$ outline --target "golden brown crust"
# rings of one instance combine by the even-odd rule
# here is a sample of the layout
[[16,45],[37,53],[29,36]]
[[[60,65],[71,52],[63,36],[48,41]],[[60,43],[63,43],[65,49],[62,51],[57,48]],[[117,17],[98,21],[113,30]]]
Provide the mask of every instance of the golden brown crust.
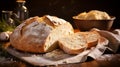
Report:
[[[11,35],[10,38],[10,42],[12,45],[14,47],[19,50],[25,51],[28,52],[37,52],[35,53],[39,52],[42,53],[45,49],[44,48],[45,40],[47,37],[47,36],[50,32],[50,30],[48,30],[49,32],[44,33],[47,35],[43,37],[38,38],[40,37],[37,37],[39,34],[44,34],[42,32],[44,31],[44,28],[40,27],[35,27],[35,26],[39,25],[40,26],[46,27],[42,25],[46,25],[43,23],[39,24],[39,23],[38,19],[37,21],[38,17],[34,17],[29,19],[28,19],[23,23],[17,27]],[[39,40],[40,39],[44,39],[40,42],[33,42]],[[34,27],[36,29],[30,28],[33,27],[29,25],[33,25]],[[35,34],[32,33],[36,32],[35,33]],[[43,31],[41,31],[42,29]],[[37,36],[36,35],[37,33]]]

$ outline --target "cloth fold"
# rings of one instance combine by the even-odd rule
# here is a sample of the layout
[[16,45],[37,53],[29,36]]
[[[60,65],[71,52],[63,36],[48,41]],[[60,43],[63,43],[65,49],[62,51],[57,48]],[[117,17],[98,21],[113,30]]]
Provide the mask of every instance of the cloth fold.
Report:
[[92,48],[91,52],[87,55],[95,59],[102,55],[106,49],[108,45],[109,42],[106,38],[102,37],[98,40],[98,43],[96,47]]
[[94,49],[87,55],[89,56],[93,58],[93,59],[97,59],[98,58],[102,55],[103,55],[106,49],[107,49],[112,52],[115,53],[116,53],[120,45],[120,29],[115,29],[115,30],[111,32],[109,31],[103,30],[93,29],[99,32],[98,33],[102,36],[101,40],[100,38],[96,47],[94,47]]

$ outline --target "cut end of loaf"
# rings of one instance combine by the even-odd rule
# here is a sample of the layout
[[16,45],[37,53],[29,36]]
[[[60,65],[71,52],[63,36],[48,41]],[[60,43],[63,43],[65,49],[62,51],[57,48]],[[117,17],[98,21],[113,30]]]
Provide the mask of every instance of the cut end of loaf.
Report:
[[46,51],[49,51],[54,50],[57,46],[58,48],[58,40],[64,37],[69,36],[69,35],[74,34],[74,32],[72,26],[68,23],[64,24],[58,26],[60,27],[56,27],[56,29],[52,30],[47,39],[45,45],[47,45]]

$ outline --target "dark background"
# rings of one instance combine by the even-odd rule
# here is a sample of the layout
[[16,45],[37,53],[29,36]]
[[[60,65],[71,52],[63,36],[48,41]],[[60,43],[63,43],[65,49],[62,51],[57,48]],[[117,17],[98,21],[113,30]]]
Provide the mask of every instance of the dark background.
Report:
[[[114,20],[113,28],[120,28],[120,12],[119,7],[120,3],[116,1],[119,1],[117,0],[26,0],[26,4],[25,4],[29,11],[29,17],[36,16],[42,16],[47,14],[52,15],[54,15],[64,19],[72,23],[70,24],[73,24],[72,16],[73,16],[85,11],[95,10],[99,10],[107,12],[108,14],[116,17],[115,22]],[[0,0],[0,12],[2,11],[3,10],[12,10],[12,11],[16,8],[16,4],[15,0]],[[0,13],[0,17],[1,17],[1,13]]]

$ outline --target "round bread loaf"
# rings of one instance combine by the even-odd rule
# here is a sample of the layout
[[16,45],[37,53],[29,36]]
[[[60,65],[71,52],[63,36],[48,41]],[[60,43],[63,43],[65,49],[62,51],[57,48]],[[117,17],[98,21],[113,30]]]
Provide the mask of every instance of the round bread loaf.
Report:
[[39,53],[43,53],[51,51],[55,49],[56,49],[57,45],[57,40],[62,37],[67,36],[68,36],[74,33],[74,31],[72,25],[68,22],[62,19],[55,16],[46,15],[42,17],[35,16],[37,17],[32,17],[26,20],[18,26],[16,28],[13,32],[10,37],[10,42],[13,47],[19,50],[29,52]]

